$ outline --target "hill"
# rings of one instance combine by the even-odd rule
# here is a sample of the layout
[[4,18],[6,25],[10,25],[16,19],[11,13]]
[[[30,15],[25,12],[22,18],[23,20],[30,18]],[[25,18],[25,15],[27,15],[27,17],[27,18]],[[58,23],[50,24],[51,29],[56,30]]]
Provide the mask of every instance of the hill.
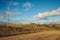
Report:
[[41,24],[0,24],[0,37],[4,37],[8,36],[19,35],[32,33],[40,32],[47,31],[56,30],[60,30],[60,24],[47,24],[49,25],[44,24],[40,25]]

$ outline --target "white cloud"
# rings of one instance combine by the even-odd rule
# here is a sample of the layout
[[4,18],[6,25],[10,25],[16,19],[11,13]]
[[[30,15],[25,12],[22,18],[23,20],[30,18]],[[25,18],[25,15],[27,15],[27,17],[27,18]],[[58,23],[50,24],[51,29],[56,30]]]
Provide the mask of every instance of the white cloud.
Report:
[[59,16],[60,16],[60,8],[56,9],[58,10],[53,10],[49,12],[38,13],[38,15],[35,15],[34,18],[37,19],[43,19],[48,17]]
[[[55,18],[51,19],[52,17],[56,17],[57,18],[57,16],[60,16],[60,7],[58,9],[55,10],[53,10],[49,12],[43,12],[43,13],[39,13],[33,17],[33,20],[32,23],[37,23],[37,24],[60,24],[60,19],[54,19]],[[47,18],[47,19],[46,18]],[[46,19],[46,20],[45,20]]]
[[60,24],[60,20],[44,20],[40,23],[45,24]]
[[8,6],[11,6],[9,7],[14,6],[18,6],[19,4],[19,2],[10,1],[8,4]]
[[60,24],[60,20],[35,20],[37,21],[33,21],[32,23],[43,24]]
[[15,6],[19,4],[19,2],[13,2],[13,6],[14,4]]
[[4,16],[0,16],[0,21],[2,21],[3,17]]
[[[11,16],[9,17],[14,16],[20,16],[21,14],[21,12],[19,11],[7,11],[6,14],[6,16]],[[17,10],[18,10],[18,9],[17,8]]]
[[29,10],[31,7],[33,5],[29,2],[25,2],[23,5],[23,6],[25,9],[25,11]]

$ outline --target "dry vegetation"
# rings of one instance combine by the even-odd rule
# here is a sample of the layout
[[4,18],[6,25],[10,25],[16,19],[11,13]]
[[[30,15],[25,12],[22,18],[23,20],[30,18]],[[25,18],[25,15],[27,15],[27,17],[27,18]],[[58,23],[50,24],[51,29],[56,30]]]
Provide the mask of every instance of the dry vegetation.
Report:
[[[5,39],[8,40],[10,39],[10,40],[12,40],[12,38],[14,39],[15,37],[17,37],[18,40],[20,38],[20,40],[21,40],[21,38],[23,36],[22,40],[47,40],[47,39],[50,40],[50,39],[53,40],[52,38],[54,38],[55,40],[60,40],[60,24],[48,24],[47,26],[46,24],[40,25],[39,24],[34,24],[32,23],[32,24],[9,24],[9,25],[8,24],[0,24],[0,38],[1,40],[4,40],[4,37],[6,37],[6,36],[12,36],[12,38],[9,37]],[[13,37],[12,35],[19,35],[19,36],[15,36]],[[27,35],[26,39],[23,39],[23,38],[25,38],[25,36]],[[50,31],[51,34],[50,35],[48,31]],[[34,37],[36,37],[36,39],[34,39]],[[56,35],[54,33],[56,33]],[[33,39],[30,39],[33,38]],[[30,33],[32,33],[30,34]],[[30,35],[32,35],[30,36]],[[47,35],[49,35],[47,36]],[[42,37],[42,36],[44,36]],[[51,37],[51,36],[53,36]],[[30,38],[30,37],[32,37]],[[56,31],[56,32],[55,31]],[[52,33],[51,32],[52,32]],[[23,35],[22,34],[23,34]],[[54,34],[54,35],[53,34]],[[22,35],[22,36],[21,35]],[[19,36],[20,36],[20,37]],[[50,37],[50,38],[49,38]],[[9,38],[9,39],[8,38]],[[56,39],[55,39],[56,38]]]
[[60,40],[60,31],[44,31],[46,32],[41,32],[29,34],[20,35],[12,36],[8,37],[0,38],[0,40]]

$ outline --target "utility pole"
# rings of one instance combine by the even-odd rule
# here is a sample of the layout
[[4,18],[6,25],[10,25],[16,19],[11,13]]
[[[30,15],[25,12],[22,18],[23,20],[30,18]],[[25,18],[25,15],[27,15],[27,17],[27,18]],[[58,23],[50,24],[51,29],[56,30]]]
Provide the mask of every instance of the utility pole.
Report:
[[7,7],[7,32],[8,34],[8,29],[10,18],[9,20],[10,14],[10,2],[8,2]]

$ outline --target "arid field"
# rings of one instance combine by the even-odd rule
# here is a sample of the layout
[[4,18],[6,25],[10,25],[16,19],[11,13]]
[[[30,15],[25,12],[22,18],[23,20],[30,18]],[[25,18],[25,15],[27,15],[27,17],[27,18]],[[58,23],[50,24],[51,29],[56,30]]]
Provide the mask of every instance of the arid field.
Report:
[[2,25],[4,24],[0,25],[0,40],[60,40],[60,24],[51,24],[47,25],[45,24],[41,25],[37,24],[11,24],[7,25],[7,24]]
[[44,31],[46,32],[41,32],[29,34],[21,35],[19,35],[7,37],[0,38],[0,40],[60,40],[60,31]]

